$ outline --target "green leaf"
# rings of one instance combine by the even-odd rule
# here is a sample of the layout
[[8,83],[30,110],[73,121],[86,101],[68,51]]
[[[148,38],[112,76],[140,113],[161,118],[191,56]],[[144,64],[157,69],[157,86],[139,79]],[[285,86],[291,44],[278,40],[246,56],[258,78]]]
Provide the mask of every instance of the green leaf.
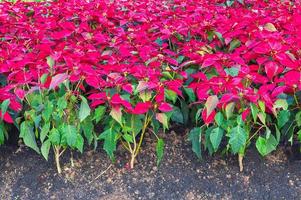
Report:
[[55,62],[53,58],[50,56],[49,56],[45,59],[47,59],[47,63],[50,68],[53,68]]
[[173,79],[173,77],[170,72],[166,71],[162,72],[163,77],[169,79]]
[[235,107],[235,102],[230,102],[232,103],[227,104],[225,109],[226,117],[228,120],[233,116],[233,112]]
[[189,102],[195,102],[196,100],[196,96],[193,90],[193,89],[185,87],[184,88],[183,87],[184,91],[187,95],[189,99]]
[[94,137],[93,134],[94,129],[94,125],[92,121],[91,122],[91,118],[87,118],[87,119],[82,122],[84,123],[81,123],[81,127],[83,131],[84,135],[88,141],[89,146],[91,144]]
[[77,140],[77,130],[75,126],[73,125],[65,125],[63,130],[64,132],[64,137],[66,138],[67,144],[71,147],[75,147]]
[[214,33],[223,44],[225,42],[223,37],[221,33],[219,32],[214,31]]
[[3,144],[4,144],[5,136],[5,132],[6,132],[3,122],[0,122],[0,145]]
[[278,115],[277,120],[277,124],[279,129],[280,129],[289,121],[290,113],[288,110],[281,110]]
[[231,76],[234,77],[238,76],[240,69],[237,67],[233,67],[229,68],[225,68],[224,70],[226,73],[226,74]]
[[262,112],[265,112],[265,103],[263,101],[259,101],[258,103],[259,107]]
[[48,122],[52,114],[53,110],[53,104],[51,102],[47,101],[45,105],[44,109],[42,113],[42,118],[47,122]]
[[168,129],[168,119],[165,113],[157,113],[156,115],[156,119],[161,123],[163,124],[164,129]]
[[235,126],[237,127],[232,128],[230,132],[230,136],[229,143],[231,146],[232,152],[234,153],[238,153],[241,148],[245,146],[247,139],[247,134],[243,128],[239,126]]
[[177,99],[177,95],[174,91],[166,89],[165,90],[165,96],[166,98],[174,103],[175,103]]
[[164,153],[164,143],[163,139],[158,139],[156,146],[157,161],[157,165],[159,165],[163,157]]
[[205,132],[205,149],[208,150],[209,154],[212,155],[213,155],[214,151],[214,149],[210,140],[210,136],[211,132],[214,128],[214,126],[210,126],[212,127],[207,128]]
[[207,34],[208,35],[207,38],[210,42],[213,40],[214,32],[212,31],[208,31]]
[[21,123],[20,128],[20,137],[23,138],[25,145],[31,148],[37,152],[38,153],[40,153],[40,151],[37,145],[34,132],[33,133],[33,128],[32,128],[28,125],[26,121],[25,121]]
[[266,133],[265,131],[266,135],[266,139],[270,139],[269,138],[271,135],[271,131],[267,126],[266,128]]
[[50,132],[49,133],[49,137],[48,137],[52,144],[56,145],[60,145],[61,137],[59,132],[56,128],[52,128]]
[[259,111],[258,110],[257,106],[255,104],[251,103],[250,105],[252,116],[255,123],[257,120],[257,115]]
[[76,142],[75,146],[82,154],[83,152],[84,140],[82,136],[79,134],[77,134]]
[[281,108],[285,110],[289,109],[288,108],[288,104],[286,100],[284,99],[279,99],[274,103],[273,108],[276,109]]
[[34,123],[36,128],[39,128],[40,127],[40,123],[42,120],[42,119],[41,115],[37,115],[39,116],[35,116],[31,119],[34,119]]
[[178,63],[182,63],[185,58],[186,57],[181,55],[176,59]]
[[229,7],[233,5],[234,4],[234,0],[227,0],[226,3],[227,6]]
[[89,106],[86,98],[82,96],[81,97],[82,101],[81,102],[79,113],[79,116],[80,122],[84,121],[90,114],[91,110]]
[[41,148],[41,152],[44,158],[48,161],[49,149],[50,151],[51,144],[50,140],[45,140],[47,141],[43,142]]
[[189,134],[189,138],[188,138],[192,143],[192,148],[193,152],[197,155],[198,158],[202,158],[201,145],[201,133],[202,129],[200,127],[196,127],[192,129]]
[[143,102],[146,102],[150,100],[152,96],[152,92],[150,91],[149,91],[143,90],[145,91],[141,91],[139,94],[140,99],[141,98]]
[[260,136],[259,136],[256,142],[256,147],[259,153],[264,156],[264,154],[265,156],[267,151],[266,146],[266,139]]
[[218,126],[217,128],[215,128],[211,131],[210,136],[210,140],[213,147],[215,153],[217,151],[223,136],[223,129],[219,128]]
[[50,123],[48,122],[49,123],[45,123],[41,130],[40,136],[40,140],[43,144],[43,140],[44,141],[46,137],[49,132],[50,128]]
[[299,111],[295,116],[295,120],[298,126],[301,127],[301,111]]
[[122,124],[122,112],[120,107],[112,107],[112,109],[110,113],[110,114],[115,121],[117,121],[121,126]]
[[106,111],[106,107],[104,106],[99,106],[95,109],[93,121],[94,119],[96,122],[97,123],[102,119]]
[[143,128],[143,124],[140,117],[137,115],[132,115],[130,119],[131,119],[130,121],[131,127],[131,131],[134,132],[135,136],[137,136],[142,129]]
[[271,23],[267,23],[266,25],[265,23],[264,29],[270,32],[277,32],[277,30],[275,26],[273,26],[275,25]]
[[301,128],[297,133],[297,137],[300,143],[301,141]]
[[184,119],[183,115],[181,111],[178,107],[173,107],[172,116],[171,115],[171,120],[177,123],[184,124]]
[[276,138],[277,142],[279,142],[281,137],[281,133],[278,128],[276,124],[275,123],[276,134]]
[[4,144],[5,136],[3,130],[2,131],[0,127],[0,145],[3,144]]
[[202,108],[198,109],[195,115],[195,121],[198,122],[200,118],[201,114],[203,110],[201,109]]
[[229,51],[233,51],[233,50],[241,45],[241,41],[237,39],[235,39],[231,41]]
[[42,75],[40,79],[40,81],[43,85],[45,83],[48,77],[48,74],[46,73]]
[[116,136],[117,134],[115,132],[112,128],[106,130],[99,135],[99,139],[102,140],[104,140],[103,148],[107,153],[112,161],[113,159],[114,161],[114,151],[116,151],[116,147],[117,143]]
[[209,96],[206,101],[205,105],[207,113],[207,117],[208,115],[209,117],[212,112],[216,107],[219,101],[217,95],[211,95],[213,96]]
[[224,121],[224,117],[222,113],[220,112],[218,112],[215,116],[215,121],[218,126],[221,126],[222,125]]
[[181,112],[183,115],[183,121],[185,125],[187,125],[189,118],[189,108],[187,104],[184,100],[181,99],[180,102],[181,108]]
[[262,112],[259,112],[258,115],[257,115],[261,122],[265,125],[266,125],[266,113]]
[[236,120],[237,124],[241,126],[242,124],[243,126],[244,122],[242,118],[242,115],[237,115],[237,119]]
[[2,117],[6,112],[10,103],[10,99],[7,99],[3,101],[1,105],[1,111]]
[[160,122],[154,118],[152,118],[151,125],[153,129],[154,132],[157,133],[159,132],[160,126]]
[[133,141],[133,136],[129,134],[126,133],[121,136],[125,139],[124,140],[130,143],[134,142]]
[[155,41],[155,43],[156,43],[161,47],[163,44],[163,40],[161,38],[157,38]]
[[258,138],[256,142],[256,147],[259,153],[263,156],[265,156],[270,153],[274,150],[275,150],[278,144],[278,143],[274,136],[272,135],[270,135],[269,139],[264,138],[260,136]]
[[63,97],[61,97],[59,98],[57,103],[57,107],[59,110],[63,110],[66,109],[67,105],[67,102],[64,95]]

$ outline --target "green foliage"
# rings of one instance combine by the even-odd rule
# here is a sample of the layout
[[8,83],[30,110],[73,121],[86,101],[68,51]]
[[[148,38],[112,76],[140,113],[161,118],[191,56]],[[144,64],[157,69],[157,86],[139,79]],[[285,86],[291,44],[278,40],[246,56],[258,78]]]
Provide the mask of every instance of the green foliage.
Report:
[[158,139],[156,146],[157,161],[157,165],[159,165],[163,157],[164,153],[164,144],[165,146],[163,139]]
[[192,148],[193,152],[197,155],[198,158],[202,158],[201,143],[201,138],[202,128],[198,127],[196,127],[192,129],[189,134],[189,141],[193,142],[192,143]]
[[[93,120],[95,119],[99,121],[101,117],[99,113],[93,117],[88,102],[84,96],[77,96],[72,93],[66,85],[60,84],[58,90],[38,90],[27,95],[27,106],[24,113],[24,120],[20,125],[20,138],[22,138],[25,144],[37,152],[42,154],[47,161],[51,146],[55,149],[54,153],[60,155],[68,148],[82,152],[84,147],[84,136],[90,145],[95,138],[95,136]],[[41,144],[40,149],[37,140],[39,140]]]

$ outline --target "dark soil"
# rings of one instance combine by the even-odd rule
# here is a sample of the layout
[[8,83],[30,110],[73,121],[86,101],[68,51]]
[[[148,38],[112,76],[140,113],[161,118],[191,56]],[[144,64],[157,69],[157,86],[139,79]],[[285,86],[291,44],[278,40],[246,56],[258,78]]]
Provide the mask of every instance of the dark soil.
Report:
[[190,144],[186,141],[185,136],[180,136],[172,132],[165,136],[166,145],[164,159],[160,166],[156,167],[155,146],[147,141],[139,157],[134,170],[127,169],[124,158],[126,153],[119,149],[116,163],[112,164],[100,147],[96,152],[87,150],[83,155],[78,154],[74,156],[75,167],[71,167],[70,160],[70,152],[66,152],[62,161],[63,172],[61,176],[57,175],[52,154],[48,162],[31,150],[25,147],[4,146],[0,147],[0,199],[31,199],[35,200],[48,199],[114,199],[118,200],[125,199],[242,199],[301,199],[301,160],[290,161],[282,148],[265,158],[261,158],[253,147],[248,151],[244,161],[244,172],[240,173],[236,157],[228,156],[205,157],[202,161],[198,161],[191,151]]

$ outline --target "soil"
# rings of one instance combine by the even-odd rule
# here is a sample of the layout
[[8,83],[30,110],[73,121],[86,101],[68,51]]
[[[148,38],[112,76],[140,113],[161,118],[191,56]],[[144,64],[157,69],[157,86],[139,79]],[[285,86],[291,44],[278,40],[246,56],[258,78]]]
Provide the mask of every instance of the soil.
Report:
[[239,172],[237,158],[231,155],[210,157],[206,155],[201,162],[194,155],[185,135],[180,136],[172,131],[164,136],[166,145],[163,161],[160,166],[156,166],[155,146],[150,142],[153,140],[147,140],[139,156],[134,170],[128,169],[125,158],[127,154],[119,149],[115,164],[109,161],[104,151],[99,146],[96,151],[87,150],[82,154],[74,154],[74,168],[70,163],[70,152],[64,153],[62,162],[63,170],[62,175],[57,175],[52,154],[48,162],[27,147],[19,147],[11,145],[0,146],[0,199],[78,199],[103,199],[107,200],[136,199],[185,199],[189,200],[200,199],[301,199],[301,161],[288,159],[283,148],[280,148],[269,156],[265,158],[260,157],[254,148],[249,149],[244,160],[244,172]]

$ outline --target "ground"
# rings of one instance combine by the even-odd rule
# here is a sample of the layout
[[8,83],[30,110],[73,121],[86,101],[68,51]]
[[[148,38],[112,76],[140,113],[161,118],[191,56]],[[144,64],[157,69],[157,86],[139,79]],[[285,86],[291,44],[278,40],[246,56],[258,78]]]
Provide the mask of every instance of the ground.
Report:
[[127,153],[122,151],[116,156],[117,160],[113,165],[100,147],[96,151],[88,150],[83,153],[74,155],[74,165],[72,169],[69,158],[70,152],[64,153],[62,164],[64,168],[62,176],[56,173],[53,159],[45,160],[33,151],[24,147],[18,150],[18,147],[5,145],[0,148],[0,199],[86,199],[103,199],[107,200],[134,199],[245,199],[301,199],[301,161],[288,159],[282,147],[267,158],[261,158],[253,147],[249,149],[244,160],[244,171],[240,173],[237,163],[237,158],[229,155],[211,157],[205,156],[202,161],[196,159],[192,152],[186,136],[176,134],[172,131],[164,136],[166,144],[164,159],[161,165],[157,167],[154,147],[149,140],[144,145],[144,149],[140,154],[134,170],[130,170],[125,167],[124,157]]

